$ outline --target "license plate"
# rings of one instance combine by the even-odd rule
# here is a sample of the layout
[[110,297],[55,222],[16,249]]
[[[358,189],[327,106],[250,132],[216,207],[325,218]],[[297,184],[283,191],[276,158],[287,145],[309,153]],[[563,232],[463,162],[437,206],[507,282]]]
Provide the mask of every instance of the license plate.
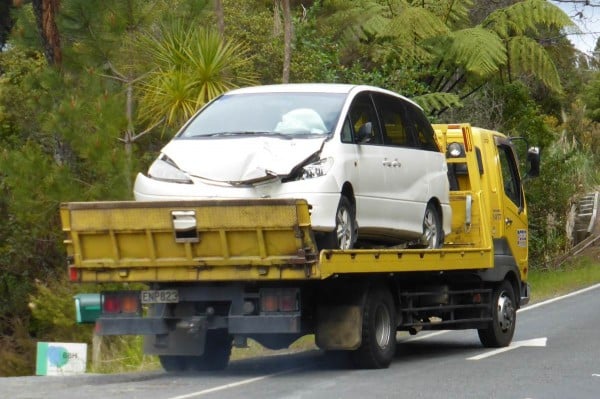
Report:
[[178,290],[146,290],[141,292],[141,302],[144,304],[167,303],[178,303],[179,299]]

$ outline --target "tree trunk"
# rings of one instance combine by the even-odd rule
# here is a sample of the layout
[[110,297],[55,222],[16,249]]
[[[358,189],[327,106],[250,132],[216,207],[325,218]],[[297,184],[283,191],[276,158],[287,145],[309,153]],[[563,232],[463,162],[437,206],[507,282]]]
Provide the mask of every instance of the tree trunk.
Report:
[[290,0],[282,0],[283,11],[284,29],[284,57],[283,66],[282,83],[289,83],[290,68],[291,60],[291,56],[292,26],[292,22],[290,6]]
[[224,35],[225,24],[224,23],[224,12],[222,0],[215,0],[215,12],[217,19],[217,26],[219,34],[223,37]]
[[62,54],[60,46],[60,37],[56,22],[56,18],[61,0],[33,0],[32,5],[41,39],[45,57],[49,65],[60,65],[62,61]]

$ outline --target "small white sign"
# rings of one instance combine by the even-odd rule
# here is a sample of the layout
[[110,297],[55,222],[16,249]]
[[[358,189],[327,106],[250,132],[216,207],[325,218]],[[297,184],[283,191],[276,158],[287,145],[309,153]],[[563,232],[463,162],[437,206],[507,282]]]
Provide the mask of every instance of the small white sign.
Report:
[[38,342],[37,349],[36,375],[48,376],[80,374],[85,373],[87,360],[87,344],[81,343],[58,343]]

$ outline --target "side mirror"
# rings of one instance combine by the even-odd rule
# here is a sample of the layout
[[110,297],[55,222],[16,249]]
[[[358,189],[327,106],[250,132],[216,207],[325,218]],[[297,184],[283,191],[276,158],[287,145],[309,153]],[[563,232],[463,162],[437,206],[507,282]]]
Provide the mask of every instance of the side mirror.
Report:
[[529,170],[527,173],[527,177],[535,177],[539,176],[540,172],[540,151],[539,147],[529,147],[527,155],[527,161],[529,164]]
[[356,139],[357,143],[368,143],[371,139],[373,130],[372,126],[372,122],[367,122],[361,126],[358,131]]

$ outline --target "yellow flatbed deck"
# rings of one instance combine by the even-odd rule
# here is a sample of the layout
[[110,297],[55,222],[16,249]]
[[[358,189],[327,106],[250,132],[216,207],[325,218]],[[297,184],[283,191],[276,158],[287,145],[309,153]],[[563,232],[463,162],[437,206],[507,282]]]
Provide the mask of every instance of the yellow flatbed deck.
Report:
[[[180,282],[278,280],[319,280],[342,274],[369,273],[392,273],[480,269],[493,268],[493,257],[490,239],[481,238],[480,230],[484,221],[474,212],[472,225],[464,226],[462,222],[464,216],[458,209],[453,229],[456,233],[448,236],[444,247],[440,249],[361,249],[345,251],[327,250],[318,252],[310,224],[310,208],[305,200],[252,199],[248,200],[221,200],[158,202],[76,202],[61,204],[61,218],[72,280],[83,282]],[[460,209],[468,193],[452,193],[453,208]]]

